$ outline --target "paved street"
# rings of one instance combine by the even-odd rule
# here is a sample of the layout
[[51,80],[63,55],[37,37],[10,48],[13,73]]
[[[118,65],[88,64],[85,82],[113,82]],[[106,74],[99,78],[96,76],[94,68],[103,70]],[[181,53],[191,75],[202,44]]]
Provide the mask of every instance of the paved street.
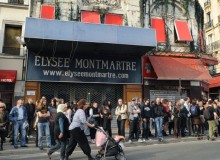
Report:
[[[212,142],[205,140],[200,141],[185,142],[171,143],[163,144],[145,145],[139,146],[136,144],[130,145],[126,149],[126,156],[128,160],[165,160],[184,160],[188,159],[199,160],[219,160],[219,152],[220,140]],[[47,149],[41,152],[38,148],[32,147],[22,149],[14,150],[12,147],[0,153],[0,159],[3,160],[42,160],[47,159],[46,153]],[[71,157],[70,156],[71,160],[86,160],[86,157],[82,153],[82,151],[78,148]],[[56,152],[53,156],[53,160],[59,160],[59,154]],[[92,152],[94,156],[97,152],[97,150],[95,147],[91,147],[94,148]],[[114,158],[109,158],[110,160]]]

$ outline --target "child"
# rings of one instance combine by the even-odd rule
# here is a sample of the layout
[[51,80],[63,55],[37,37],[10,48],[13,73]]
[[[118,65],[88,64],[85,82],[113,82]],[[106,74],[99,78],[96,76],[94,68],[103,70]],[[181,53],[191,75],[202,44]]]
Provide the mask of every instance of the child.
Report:
[[112,116],[110,112],[107,108],[104,108],[103,110],[103,114],[101,115],[102,121],[102,126],[105,131],[109,134],[109,133],[111,129],[111,124]]

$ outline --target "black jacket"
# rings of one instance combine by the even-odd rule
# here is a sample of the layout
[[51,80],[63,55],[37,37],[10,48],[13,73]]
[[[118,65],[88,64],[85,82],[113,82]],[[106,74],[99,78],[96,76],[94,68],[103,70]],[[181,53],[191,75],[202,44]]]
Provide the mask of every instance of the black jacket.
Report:
[[145,105],[141,106],[141,117],[144,118],[152,118],[153,116],[153,111],[151,105],[150,107],[150,103],[149,105]]
[[[66,141],[69,136],[69,128],[68,130],[69,126],[69,122],[67,118],[64,114],[65,113],[60,112],[58,113],[57,114],[57,118],[56,116],[55,124],[54,133],[55,139],[62,141]],[[63,138],[61,139],[58,138],[60,133],[61,133],[61,132],[59,124],[59,118],[62,118],[64,122],[63,127],[64,125],[64,129]]]
[[159,117],[163,116],[162,117],[164,116],[166,112],[164,107],[163,107],[161,103],[160,104],[156,104],[156,102],[153,108],[154,112],[153,111],[154,117],[154,118]]
[[183,107],[182,109],[181,107],[180,113],[180,117],[183,118],[187,118],[187,116],[189,113],[189,111],[185,108],[187,107]]

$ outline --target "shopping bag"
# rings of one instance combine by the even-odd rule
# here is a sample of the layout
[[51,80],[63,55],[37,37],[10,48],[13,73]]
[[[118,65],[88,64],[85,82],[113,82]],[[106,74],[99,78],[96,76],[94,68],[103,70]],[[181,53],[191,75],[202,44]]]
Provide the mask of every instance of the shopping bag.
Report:
[[104,129],[101,128],[101,130],[97,130],[96,133],[96,146],[99,147],[103,145],[107,140],[107,136],[102,132],[104,131],[100,131]]

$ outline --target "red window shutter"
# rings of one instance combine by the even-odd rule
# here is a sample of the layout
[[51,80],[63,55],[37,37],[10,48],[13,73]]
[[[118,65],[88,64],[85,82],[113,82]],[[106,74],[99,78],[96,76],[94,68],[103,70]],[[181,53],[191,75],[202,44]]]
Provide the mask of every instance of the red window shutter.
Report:
[[42,5],[41,8],[41,18],[48,19],[55,19],[55,6]]
[[97,12],[83,11],[81,13],[81,22],[93,23],[100,24],[101,23],[100,18],[100,14]]
[[152,24],[151,22],[152,26],[150,26],[156,30],[156,34],[157,42],[166,42],[166,34],[165,27],[165,23],[164,19],[158,18],[152,18]]
[[175,29],[177,36],[178,39],[176,40],[181,41],[193,41],[193,39],[189,29],[188,25],[186,21],[182,21],[176,20],[174,26],[175,24]]
[[105,24],[109,24],[122,26],[123,22],[123,20],[122,15],[110,14],[106,14],[105,17]]

